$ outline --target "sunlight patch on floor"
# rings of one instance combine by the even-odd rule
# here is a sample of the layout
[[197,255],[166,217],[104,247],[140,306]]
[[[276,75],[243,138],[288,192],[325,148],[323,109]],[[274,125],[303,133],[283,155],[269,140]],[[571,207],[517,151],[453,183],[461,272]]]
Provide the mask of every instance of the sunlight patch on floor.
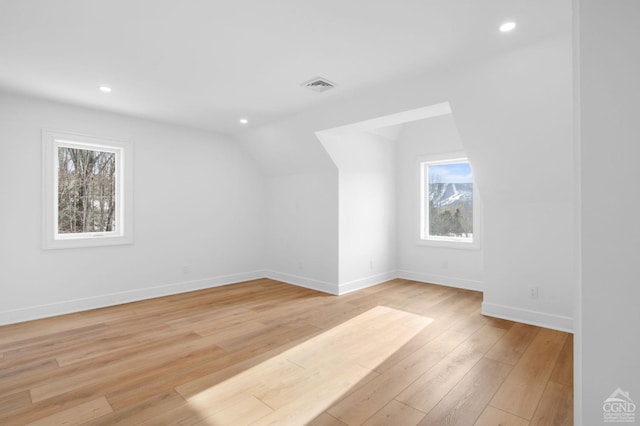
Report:
[[237,424],[303,424],[312,420],[328,408],[337,400],[359,384],[364,383],[378,375],[374,369],[402,347],[431,323],[432,319],[387,307],[377,306],[333,328],[240,373],[220,382],[217,374],[201,378],[189,385],[178,388],[179,393],[187,400],[191,409],[196,410],[206,425]]

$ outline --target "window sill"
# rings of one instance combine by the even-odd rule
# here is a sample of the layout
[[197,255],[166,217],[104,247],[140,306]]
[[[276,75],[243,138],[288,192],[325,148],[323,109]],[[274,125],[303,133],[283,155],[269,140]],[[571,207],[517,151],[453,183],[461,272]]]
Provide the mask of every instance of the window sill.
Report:
[[445,241],[438,240],[434,240],[418,239],[416,244],[419,246],[437,248],[453,249],[462,250],[479,250],[481,249],[479,241],[469,242]]
[[46,250],[60,249],[79,248],[102,247],[106,246],[127,245],[133,244],[133,239],[126,236],[101,236],[99,237],[73,238],[74,239],[51,239],[43,241],[43,249]]

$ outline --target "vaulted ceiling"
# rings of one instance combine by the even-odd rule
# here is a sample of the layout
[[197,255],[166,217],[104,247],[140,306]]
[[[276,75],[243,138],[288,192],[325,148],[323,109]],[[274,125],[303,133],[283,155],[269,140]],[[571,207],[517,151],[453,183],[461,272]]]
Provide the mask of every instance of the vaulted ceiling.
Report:
[[[323,1],[281,0],[274,1],[256,0],[213,1],[207,0],[3,0],[0,4],[0,90],[34,95],[69,103],[230,134],[281,119],[296,112],[372,90],[386,82],[413,77],[433,68],[450,66],[521,46],[566,30],[571,21],[563,9],[557,9],[557,0],[327,0]],[[301,87],[302,83],[318,75],[337,83],[336,88],[324,93],[317,93]],[[513,20],[519,25],[514,32],[503,34],[496,30],[501,23]],[[112,87],[112,93],[99,92],[100,85]],[[240,117],[250,120],[245,126],[239,123]]]

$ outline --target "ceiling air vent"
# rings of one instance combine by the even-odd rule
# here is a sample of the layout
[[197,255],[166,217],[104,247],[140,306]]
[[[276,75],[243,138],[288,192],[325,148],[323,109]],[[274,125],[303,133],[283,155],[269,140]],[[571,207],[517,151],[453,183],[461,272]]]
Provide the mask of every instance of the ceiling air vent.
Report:
[[331,89],[337,85],[328,80],[320,77],[318,77],[302,84],[302,86],[310,89],[319,93],[324,92]]

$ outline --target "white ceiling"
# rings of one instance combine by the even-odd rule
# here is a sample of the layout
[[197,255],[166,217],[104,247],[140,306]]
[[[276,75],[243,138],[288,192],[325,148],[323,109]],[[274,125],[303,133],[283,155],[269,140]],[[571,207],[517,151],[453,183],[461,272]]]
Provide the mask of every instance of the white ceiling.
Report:
[[[247,117],[251,126],[268,123],[323,102],[355,95],[359,90],[375,90],[377,84],[416,75],[431,68],[471,60],[525,44],[568,29],[572,20],[557,0],[296,0],[0,0],[0,89],[204,129],[232,133],[242,129],[238,118]],[[300,84],[316,76],[322,76],[338,84],[337,88],[321,94],[302,88]],[[498,33],[497,27],[506,20],[515,20],[519,26],[511,34]],[[97,89],[102,85],[112,86],[113,92],[106,95]]]

